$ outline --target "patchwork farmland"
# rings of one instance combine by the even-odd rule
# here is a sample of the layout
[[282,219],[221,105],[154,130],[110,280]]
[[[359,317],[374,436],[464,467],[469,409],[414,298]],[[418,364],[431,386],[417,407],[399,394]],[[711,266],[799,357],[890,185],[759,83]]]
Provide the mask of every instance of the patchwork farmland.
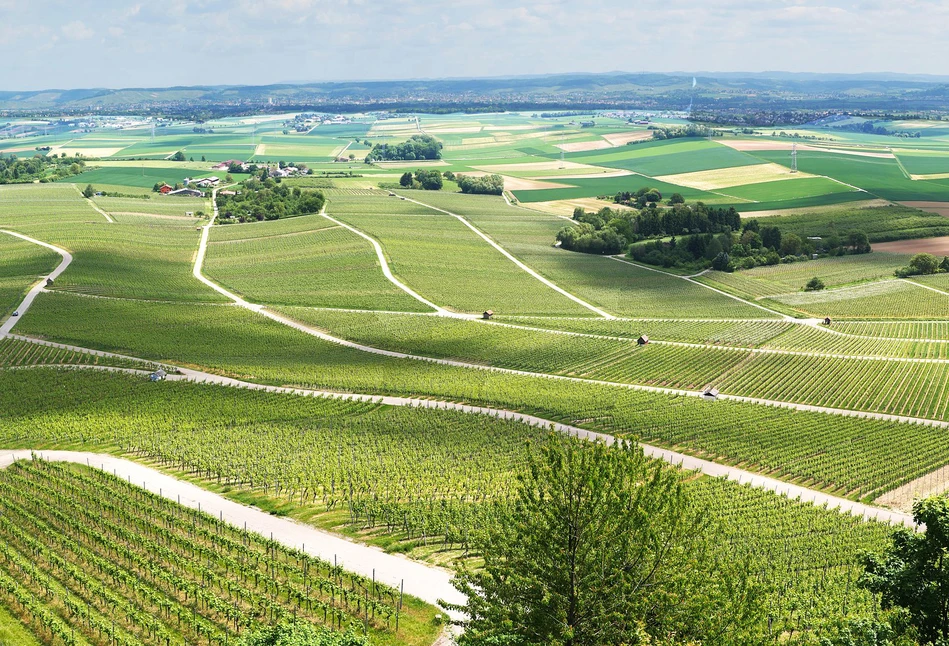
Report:
[[[808,125],[791,135],[713,127],[703,136],[656,136],[687,125],[680,115],[486,113],[406,116],[371,113],[313,118],[293,113],[166,125],[153,137],[147,121],[111,132],[65,133],[41,141],[83,163],[74,175],[0,186],[0,619],[48,644],[225,644],[294,617],[354,644],[434,644],[457,611],[447,567],[483,568],[478,536],[510,518],[527,467],[563,433],[641,445],[651,468],[672,476],[711,527],[710,559],[747,564],[762,613],[753,629],[773,642],[809,644],[834,633],[841,616],[867,619],[884,613],[879,597],[858,586],[864,551],[883,551],[896,524],[913,527],[912,500],[949,490],[949,260],[917,258],[918,251],[938,251],[949,232],[949,141],[936,134],[920,144]],[[571,232],[592,235],[612,227],[624,234],[620,250],[570,249]],[[437,159],[383,159],[414,136],[435,145]],[[140,481],[101,468],[108,459],[129,467]],[[0,138],[0,152],[25,144]],[[251,529],[227,517],[246,512]],[[172,483],[196,497],[170,496]]]

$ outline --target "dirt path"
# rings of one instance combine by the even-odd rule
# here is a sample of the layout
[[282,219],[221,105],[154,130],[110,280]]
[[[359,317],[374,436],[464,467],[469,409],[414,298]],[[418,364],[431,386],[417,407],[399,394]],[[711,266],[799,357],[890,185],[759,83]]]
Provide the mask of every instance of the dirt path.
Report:
[[457,219],[521,269],[550,288],[589,310],[606,319],[615,319],[613,315],[606,312],[581,299],[575,295],[565,290],[541,275],[523,263],[492,239],[477,228],[464,217],[454,213],[408,197],[399,196],[404,199],[451,216]]
[[381,246],[378,241],[361,231],[351,226],[328,215],[324,210],[321,214],[323,217],[367,240],[373,247],[375,251],[384,276],[392,283],[400,289],[420,302],[431,308],[440,314],[447,316],[455,316],[455,314],[444,309],[423,297],[394,277],[389,266]]
[[78,185],[74,184],[72,185],[77,191],[89,205],[106,219],[108,223],[115,223],[115,221],[109,214],[104,211],[91,199],[86,197],[82,193],[81,189],[79,189]]
[[[224,520],[238,528],[244,527],[266,537],[272,534],[274,539],[291,548],[304,548],[307,553],[330,562],[337,562],[345,569],[367,577],[374,577],[397,589],[404,580],[405,592],[434,605],[441,599],[454,603],[464,603],[464,597],[451,584],[451,573],[447,570],[418,562],[399,555],[387,554],[379,549],[361,544],[292,520],[277,517],[258,509],[237,503],[193,484],[185,482],[135,462],[104,454],[68,451],[34,451],[45,460],[83,464],[101,469],[192,509],[198,509]],[[0,468],[4,468],[17,460],[29,460],[33,451],[0,451]]]
[[[45,290],[46,282],[45,277],[35,284],[30,290],[15,311],[20,315],[16,317],[10,316],[0,327],[0,338],[8,334],[19,320],[29,309],[38,294]],[[55,246],[12,231],[0,229],[0,232],[49,249],[60,255],[63,261],[49,274],[48,278],[54,280],[67,268],[72,261],[72,255],[65,250]]]

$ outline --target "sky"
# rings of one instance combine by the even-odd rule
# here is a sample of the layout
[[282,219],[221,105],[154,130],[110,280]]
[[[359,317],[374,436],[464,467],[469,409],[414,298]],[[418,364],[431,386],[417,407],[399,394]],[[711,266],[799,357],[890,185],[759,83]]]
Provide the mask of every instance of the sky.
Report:
[[105,0],[0,0],[0,43],[6,55],[0,70],[0,90],[17,90],[234,84],[256,85],[290,81],[356,80],[498,76],[571,72],[644,71],[740,71],[949,73],[949,3],[944,0],[542,0],[534,2],[511,0],[166,0],[146,2]]

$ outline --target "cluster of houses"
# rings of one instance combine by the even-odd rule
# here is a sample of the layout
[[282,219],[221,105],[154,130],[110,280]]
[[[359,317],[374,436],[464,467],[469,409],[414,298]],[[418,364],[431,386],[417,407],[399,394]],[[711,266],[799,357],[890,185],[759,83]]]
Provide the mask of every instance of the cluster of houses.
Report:
[[282,168],[278,166],[265,166],[254,164],[239,160],[228,160],[212,166],[212,170],[235,172],[251,172],[258,173],[261,169],[267,168],[269,177],[278,178],[282,178],[302,175],[307,174],[306,167],[300,168],[288,165]]

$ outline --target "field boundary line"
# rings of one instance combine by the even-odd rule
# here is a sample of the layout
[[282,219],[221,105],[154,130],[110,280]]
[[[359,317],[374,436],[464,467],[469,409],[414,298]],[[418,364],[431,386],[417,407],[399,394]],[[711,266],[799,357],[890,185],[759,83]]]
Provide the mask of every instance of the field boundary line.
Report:
[[531,268],[518,259],[462,216],[408,197],[400,196],[402,198],[433,210],[447,214],[457,219],[474,232],[521,269],[550,288],[580,305],[606,319],[614,319],[615,316],[589,303],[560,287]]
[[[0,327],[0,338],[8,335],[14,326],[29,309],[36,297],[45,290],[47,279],[42,278],[33,285],[19,305],[14,311],[19,313],[18,317],[10,316]],[[64,249],[19,233],[0,228],[0,232],[49,249],[60,255],[62,259],[58,266],[48,275],[48,280],[55,280],[69,266],[73,259],[72,255]]]
[[914,280],[908,279],[898,279],[924,289],[926,289],[935,292],[944,296],[949,297],[949,292],[944,291],[918,282]]
[[115,223],[115,220],[107,213],[95,204],[93,200],[84,196],[76,183],[71,184],[75,189],[91,207],[100,214],[104,216],[108,223],[113,224]]
[[614,255],[606,256],[618,262],[619,262],[650,271],[681,279],[693,284],[712,291],[737,301],[773,314],[779,315],[783,320],[792,322],[798,320],[793,317],[768,308],[763,306],[705,284],[695,281],[691,276],[683,276],[664,271],[629,261]]
[[455,313],[448,311],[425,298],[397,279],[392,273],[380,243],[369,235],[348,224],[334,218],[327,214],[324,209],[320,214],[323,217],[339,226],[344,228],[368,241],[372,245],[374,249],[384,277],[405,293],[444,316],[456,316]]

